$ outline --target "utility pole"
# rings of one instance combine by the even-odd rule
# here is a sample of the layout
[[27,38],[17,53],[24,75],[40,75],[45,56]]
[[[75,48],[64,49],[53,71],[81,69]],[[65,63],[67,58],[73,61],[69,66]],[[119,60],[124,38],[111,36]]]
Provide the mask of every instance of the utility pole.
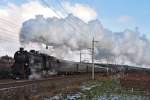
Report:
[[48,45],[46,45],[46,49],[48,49]]
[[92,77],[93,81],[95,77],[94,74],[95,67],[94,64],[95,66],[94,61],[95,56],[93,55],[95,55],[94,52],[95,42],[99,42],[97,41],[95,41],[93,36],[92,45]]
[[80,64],[81,62],[81,58],[82,54],[81,53],[81,49],[80,52]]

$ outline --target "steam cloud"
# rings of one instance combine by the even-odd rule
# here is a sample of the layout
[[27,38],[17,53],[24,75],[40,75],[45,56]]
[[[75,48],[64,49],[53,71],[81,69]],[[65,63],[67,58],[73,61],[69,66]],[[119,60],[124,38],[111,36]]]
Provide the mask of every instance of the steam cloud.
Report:
[[[50,51],[49,49],[50,54],[52,54],[58,57],[65,57],[69,59],[70,59],[81,50],[86,50],[86,49],[91,47],[91,42],[94,35],[95,40],[99,41],[96,45],[96,59],[102,62],[106,62],[113,63],[117,62],[119,64],[131,64],[143,66],[147,66],[150,65],[150,52],[149,54],[150,49],[149,40],[144,35],[142,36],[136,29],[135,31],[129,30],[124,30],[126,31],[116,33],[104,28],[101,23],[97,20],[94,20],[87,23],[84,22],[78,18],[70,14],[66,18],[62,19],[56,18],[57,17],[49,18],[45,18],[41,15],[37,15],[35,19],[31,19],[23,23],[23,25],[20,34],[20,42],[23,44],[27,45],[31,43],[46,44],[50,46]],[[44,46],[43,45],[39,45],[41,50]]]

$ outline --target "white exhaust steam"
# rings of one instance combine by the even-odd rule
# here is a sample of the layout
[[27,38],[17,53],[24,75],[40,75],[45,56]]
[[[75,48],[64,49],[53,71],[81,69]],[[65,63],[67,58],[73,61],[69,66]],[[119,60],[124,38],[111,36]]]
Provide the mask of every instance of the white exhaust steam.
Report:
[[20,34],[20,40],[22,44],[36,43],[40,44],[39,45],[40,50],[44,51],[43,44],[49,45],[50,47],[49,53],[52,55],[62,58],[75,59],[79,58],[79,56],[75,56],[78,54],[79,50],[85,50],[91,47],[91,42],[94,35],[95,40],[99,41],[96,45],[96,59],[100,61],[100,62],[104,62],[122,64],[131,64],[143,66],[149,66],[150,64],[150,52],[149,54],[150,49],[150,45],[149,40],[145,37],[147,36],[141,36],[141,35],[138,31],[126,30],[122,32],[118,32],[116,33],[104,28],[101,23],[97,20],[94,20],[87,23],[84,22],[78,18],[72,15],[68,15],[65,19],[60,19],[55,17],[51,18],[45,18],[41,15],[37,15],[35,19],[31,19],[23,23],[23,25]]

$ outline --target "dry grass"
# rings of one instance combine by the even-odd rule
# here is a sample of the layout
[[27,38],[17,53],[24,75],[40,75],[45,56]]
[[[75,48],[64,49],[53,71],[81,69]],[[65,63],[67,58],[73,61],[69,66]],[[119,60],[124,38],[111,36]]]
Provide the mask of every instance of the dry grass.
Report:
[[80,90],[80,86],[81,82],[77,81],[75,82],[70,85],[65,87],[64,90],[64,94],[69,94]]
[[129,74],[125,76],[125,77],[120,79],[120,84],[121,82],[122,87],[129,89],[133,89],[132,88],[141,90],[146,91],[150,91],[150,83],[149,85],[150,81],[150,75],[142,74],[138,74],[140,73],[136,74],[135,73],[133,74]]
[[[47,96],[50,97],[55,95],[59,93],[63,89],[63,93],[66,94],[74,92],[79,90],[80,88],[80,86],[82,82],[86,82],[90,80],[91,75],[74,75],[76,76],[71,76],[63,78],[59,80],[54,79],[54,80],[47,81],[32,85],[27,87],[15,89],[14,90],[4,91],[1,93],[0,94],[0,99],[5,100],[41,100],[41,97]],[[96,75],[96,79],[100,80],[105,79],[109,78],[107,77],[103,77],[100,75]]]

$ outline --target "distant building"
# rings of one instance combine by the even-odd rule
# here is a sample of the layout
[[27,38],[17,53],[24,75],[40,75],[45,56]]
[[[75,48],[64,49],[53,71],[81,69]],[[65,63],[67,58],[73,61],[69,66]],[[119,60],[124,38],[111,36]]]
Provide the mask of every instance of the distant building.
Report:
[[14,62],[14,59],[13,58],[8,56],[7,54],[6,56],[4,56],[0,57],[0,63],[9,63]]

